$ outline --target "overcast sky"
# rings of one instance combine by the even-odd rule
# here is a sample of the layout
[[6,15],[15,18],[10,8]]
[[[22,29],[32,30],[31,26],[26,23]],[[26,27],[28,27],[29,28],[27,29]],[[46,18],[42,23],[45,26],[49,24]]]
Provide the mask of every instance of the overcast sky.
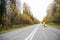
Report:
[[[46,15],[46,11],[48,7],[49,4],[52,3],[53,0],[20,0],[23,4],[23,2],[25,2],[31,7],[31,11],[32,11],[34,18],[35,16],[38,20],[42,21],[43,19]],[[16,0],[18,1],[20,1],[18,0]]]

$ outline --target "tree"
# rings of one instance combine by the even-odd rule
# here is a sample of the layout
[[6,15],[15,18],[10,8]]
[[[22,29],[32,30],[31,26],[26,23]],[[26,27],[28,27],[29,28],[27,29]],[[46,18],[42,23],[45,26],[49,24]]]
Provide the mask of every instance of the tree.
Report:
[[4,13],[5,11],[6,13],[5,9],[6,11],[5,4],[5,0],[0,0],[1,4],[0,2],[0,26],[2,23],[2,17]]
[[29,16],[24,13],[24,14],[21,15],[21,23],[24,24],[33,24],[34,23],[30,17],[31,16]]
[[3,29],[8,29],[8,26],[9,20],[5,12],[2,17],[2,25]]
[[[16,8],[12,10],[11,17],[11,24],[14,25],[12,24],[17,24],[18,20],[18,11],[17,6]],[[14,10],[14,11],[13,12],[13,10]]]
[[10,12],[9,14],[8,12],[9,19],[9,23],[10,25],[14,25],[17,24],[18,20],[17,16],[18,18],[18,7],[16,5],[16,0],[10,0],[11,3],[9,8],[7,8],[11,10],[9,10]]
[[46,20],[49,22],[49,21],[55,23],[60,23],[60,1],[58,0],[54,0],[54,2],[48,7]]
[[27,3],[23,3],[23,13],[24,13],[31,17],[32,20],[34,20],[32,13],[31,13],[29,5]]

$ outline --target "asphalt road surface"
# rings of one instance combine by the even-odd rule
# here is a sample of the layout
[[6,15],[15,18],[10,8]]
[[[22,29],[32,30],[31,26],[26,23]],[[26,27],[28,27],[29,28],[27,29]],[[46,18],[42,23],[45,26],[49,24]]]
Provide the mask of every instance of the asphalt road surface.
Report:
[[60,40],[60,30],[58,29],[53,28],[48,26],[46,27],[45,27],[41,24],[35,24],[37,25],[33,25],[23,29],[12,31],[4,34],[0,34],[0,40]]

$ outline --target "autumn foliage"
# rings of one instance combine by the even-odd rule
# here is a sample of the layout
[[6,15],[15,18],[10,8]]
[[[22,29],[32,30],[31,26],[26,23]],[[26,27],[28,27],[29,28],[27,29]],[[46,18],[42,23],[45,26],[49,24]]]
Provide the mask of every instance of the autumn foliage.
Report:
[[[13,25],[23,25],[23,26],[27,24],[27,25],[36,24],[40,22],[35,18],[33,16],[30,10],[30,8],[25,2],[23,5],[23,13],[21,13],[21,8],[20,11],[16,4],[16,0],[10,0],[8,3],[8,0],[4,1],[6,0],[1,0],[1,1],[0,5],[1,3],[0,8],[0,30],[6,30],[11,28],[15,28],[16,26]],[[18,26],[16,27],[20,27],[22,26]],[[27,5],[27,6],[26,7],[26,5]]]

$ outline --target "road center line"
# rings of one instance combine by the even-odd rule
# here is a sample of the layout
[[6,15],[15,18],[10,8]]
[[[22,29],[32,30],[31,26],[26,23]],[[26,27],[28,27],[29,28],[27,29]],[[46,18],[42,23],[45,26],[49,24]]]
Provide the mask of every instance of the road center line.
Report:
[[39,26],[35,28],[25,40],[32,40],[32,39],[36,32]]

